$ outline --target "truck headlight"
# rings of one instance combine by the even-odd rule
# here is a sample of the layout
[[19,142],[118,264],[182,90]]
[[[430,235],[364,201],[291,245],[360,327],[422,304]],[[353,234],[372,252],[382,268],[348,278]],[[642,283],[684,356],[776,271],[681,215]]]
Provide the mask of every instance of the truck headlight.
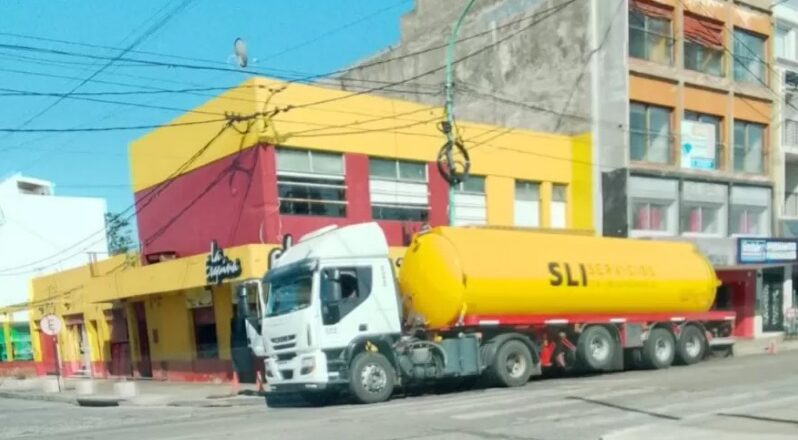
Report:
[[316,362],[314,357],[304,357],[301,361],[301,365],[300,374],[305,375],[312,373],[315,370]]

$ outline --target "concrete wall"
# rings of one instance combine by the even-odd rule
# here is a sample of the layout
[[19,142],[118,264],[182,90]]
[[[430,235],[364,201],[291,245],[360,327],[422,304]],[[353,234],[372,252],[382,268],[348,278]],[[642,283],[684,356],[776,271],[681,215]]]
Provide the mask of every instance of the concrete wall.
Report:
[[[591,30],[590,23],[591,0],[487,0],[476,2],[459,33],[459,39],[478,34],[485,34],[457,44],[455,60],[479,51],[479,53],[455,65],[455,113],[458,118],[506,126],[573,134],[591,131],[590,115],[591,69],[589,60]],[[443,104],[444,98],[441,92],[444,82],[445,46],[448,41],[451,26],[465,4],[465,0],[417,0],[414,10],[402,17],[400,44],[362,62],[358,65],[380,64],[346,73],[340,80],[341,88],[364,86],[363,80],[396,82],[436,69],[434,73],[379,92],[388,95],[430,104]],[[409,56],[407,54],[427,50],[421,54]],[[397,56],[404,58],[382,63]],[[521,103],[514,105],[504,98]]]
[[[29,282],[32,278],[89,263],[89,252],[99,253],[101,258],[107,255],[107,242],[104,232],[92,235],[104,229],[104,216],[106,205],[103,199],[21,194],[17,187],[17,179],[25,179],[20,176],[15,176],[0,183],[0,237],[0,307],[28,301]],[[27,321],[27,312],[17,312],[13,318],[19,321]],[[46,259],[39,264],[23,267],[18,270],[3,270]],[[90,236],[91,239],[74,246]],[[63,250],[72,247],[68,253]],[[59,258],[49,258],[57,254]]]

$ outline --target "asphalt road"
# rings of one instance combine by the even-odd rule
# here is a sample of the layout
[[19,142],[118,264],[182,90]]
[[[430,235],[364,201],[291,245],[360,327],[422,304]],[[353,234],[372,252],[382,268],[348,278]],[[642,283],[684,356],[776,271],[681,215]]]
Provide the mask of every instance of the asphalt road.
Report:
[[798,351],[732,359],[715,360],[690,367],[676,367],[660,371],[637,371],[586,377],[536,380],[522,388],[477,390],[441,395],[398,398],[383,404],[365,406],[344,404],[323,408],[268,408],[264,405],[228,408],[189,408],[155,407],[83,408],[57,403],[0,399],[0,438],[115,439],[222,439],[234,435],[238,438],[313,440],[331,439],[386,440],[473,440],[480,439],[521,440],[611,439],[682,440],[711,438],[736,439],[798,439]]

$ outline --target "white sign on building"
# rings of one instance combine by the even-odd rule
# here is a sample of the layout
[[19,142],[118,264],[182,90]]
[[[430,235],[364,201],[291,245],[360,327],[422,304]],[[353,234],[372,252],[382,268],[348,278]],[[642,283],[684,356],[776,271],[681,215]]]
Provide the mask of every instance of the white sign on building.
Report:
[[683,120],[681,123],[681,168],[704,169],[716,169],[716,145],[715,126],[711,124],[697,121]]

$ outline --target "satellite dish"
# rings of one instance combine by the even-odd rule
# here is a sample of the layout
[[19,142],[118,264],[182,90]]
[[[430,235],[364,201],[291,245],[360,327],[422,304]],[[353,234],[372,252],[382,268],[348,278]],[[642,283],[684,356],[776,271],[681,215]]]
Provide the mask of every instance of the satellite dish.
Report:
[[234,56],[236,57],[239,67],[246,68],[248,64],[248,57],[247,53],[246,44],[243,39],[237,38],[234,43]]

